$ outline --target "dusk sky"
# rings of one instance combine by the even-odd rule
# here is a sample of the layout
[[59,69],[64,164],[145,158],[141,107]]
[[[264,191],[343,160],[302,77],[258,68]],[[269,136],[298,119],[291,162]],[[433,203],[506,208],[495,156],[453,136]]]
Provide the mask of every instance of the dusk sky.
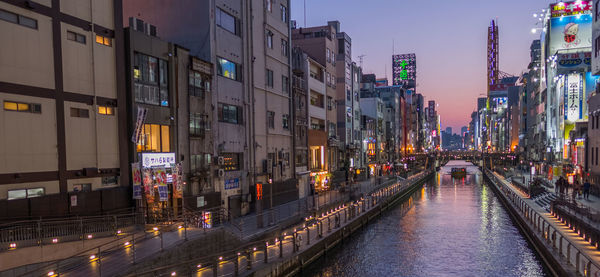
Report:
[[[364,55],[363,73],[375,73],[379,79],[386,75],[391,84],[392,45],[394,44],[395,54],[408,53],[417,53],[417,91],[425,96],[425,101],[434,100],[439,104],[438,112],[441,116],[442,129],[450,125],[455,133],[470,122],[470,115],[476,106],[476,98],[486,94],[486,63],[487,29],[491,19],[498,19],[500,36],[500,70],[512,74],[517,75],[524,71],[529,62],[529,45],[540,35],[531,33],[537,21],[533,14],[547,8],[549,4],[556,1],[538,0],[488,0],[484,1],[450,0],[411,1],[405,0],[306,0],[306,27],[325,25],[331,20],[338,20],[341,24],[341,31],[345,32],[352,38],[352,59],[359,63],[358,55]],[[296,20],[298,27],[304,27],[303,0],[292,0],[292,18]]]

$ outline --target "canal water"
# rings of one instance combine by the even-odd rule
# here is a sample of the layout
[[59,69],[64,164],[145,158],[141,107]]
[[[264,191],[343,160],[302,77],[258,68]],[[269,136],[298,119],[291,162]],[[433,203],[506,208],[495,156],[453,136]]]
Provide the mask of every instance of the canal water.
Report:
[[[330,252],[303,272],[304,276],[501,276],[549,276],[541,262],[512,221],[502,205],[488,186],[483,184],[483,178],[478,168],[464,161],[450,161],[446,166],[441,168],[436,177],[431,180],[408,201],[395,207],[354,235],[341,246]],[[465,178],[453,179],[450,175],[451,167],[467,167],[468,174]]]

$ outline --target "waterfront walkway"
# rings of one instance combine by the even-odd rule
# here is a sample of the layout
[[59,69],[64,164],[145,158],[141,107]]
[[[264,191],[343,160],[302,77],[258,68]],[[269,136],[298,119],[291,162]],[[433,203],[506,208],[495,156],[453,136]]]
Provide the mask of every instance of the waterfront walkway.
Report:
[[[556,245],[555,236],[551,245],[547,245],[552,249],[565,258],[569,265],[575,265],[577,271],[581,273],[585,272],[586,276],[600,276],[600,251],[583,238],[577,233],[571,229],[554,216],[525,194],[518,188],[499,174],[494,172],[494,176],[504,184],[508,188],[521,198],[524,203],[542,217],[544,221],[551,225],[553,229],[559,231],[559,236],[560,246]],[[591,260],[594,265],[587,271],[585,263],[579,254],[575,254],[575,250],[571,251],[573,247]],[[542,229],[548,228],[548,231],[542,231],[542,236],[546,236],[547,241],[550,236],[550,227],[546,225]],[[533,229],[540,229],[539,222],[537,226],[532,226]],[[563,237],[566,242],[563,248]]]
[[[167,250],[184,244],[188,241],[198,240],[215,231],[226,231],[238,236],[240,240],[257,236],[263,233],[280,228],[276,223],[259,228],[256,223],[256,215],[247,215],[213,229],[196,228],[179,223],[155,230],[148,230],[130,234],[125,234],[107,244],[103,247],[89,249],[69,258],[50,263],[42,267],[34,267],[35,271],[30,271],[30,268],[25,267],[18,270],[8,270],[0,273],[0,277],[5,276],[18,276],[24,273],[28,275],[33,274],[46,275],[50,273],[77,276],[115,276],[128,271],[133,265]],[[307,215],[311,210],[315,211],[322,208],[347,202],[349,198],[349,193],[342,193],[334,191],[317,195],[315,202],[319,205],[310,210],[307,206],[295,204],[285,205],[274,207],[278,220],[286,219],[300,214]],[[366,194],[389,180],[396,181],[395,177],[386,177],[374,178],[353,184],[353,191],[358,194]],[[269,216],[269,211],[265,211],[265,218]],[[58,248],[60,245],[52,245]]]

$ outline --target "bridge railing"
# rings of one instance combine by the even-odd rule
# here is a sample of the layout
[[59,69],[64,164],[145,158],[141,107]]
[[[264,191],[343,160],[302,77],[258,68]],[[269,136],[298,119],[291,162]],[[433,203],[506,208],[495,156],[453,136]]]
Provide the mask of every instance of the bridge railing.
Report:
[[[571,238],[564,236],[560,230],[548,221],[534,209],[519,195],[497,178],[492,171],[485,169],[485,175],[489,181],[501,191],[506,196],[512,206],[521,213],[531,227],[544,241],[548,246],[555,250],[566,260],[568,264],[573,266],[578,273],[585,277],[600,276],[600,264],[586,252],[579,249],[574,243]],[[584,240],[592,244],[590,237],[583,237]],[[598,250],[598,242],[596,241],[595,246]],[[564,223],[562,218],[558,217],[559,220]]]

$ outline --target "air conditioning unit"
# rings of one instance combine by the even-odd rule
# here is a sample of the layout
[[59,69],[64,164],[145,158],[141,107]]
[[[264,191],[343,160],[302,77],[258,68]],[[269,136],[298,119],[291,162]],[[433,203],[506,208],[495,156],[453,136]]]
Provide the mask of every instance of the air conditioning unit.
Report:
[[218,156],[217,159],[217,163],[219,166],[223,166],[225,161],[224,162],[224,157],[222,156]]
[[225,171],[223,169],[219,169],[215,172],[217,176],[217,177],[221,178],[224,177]]

